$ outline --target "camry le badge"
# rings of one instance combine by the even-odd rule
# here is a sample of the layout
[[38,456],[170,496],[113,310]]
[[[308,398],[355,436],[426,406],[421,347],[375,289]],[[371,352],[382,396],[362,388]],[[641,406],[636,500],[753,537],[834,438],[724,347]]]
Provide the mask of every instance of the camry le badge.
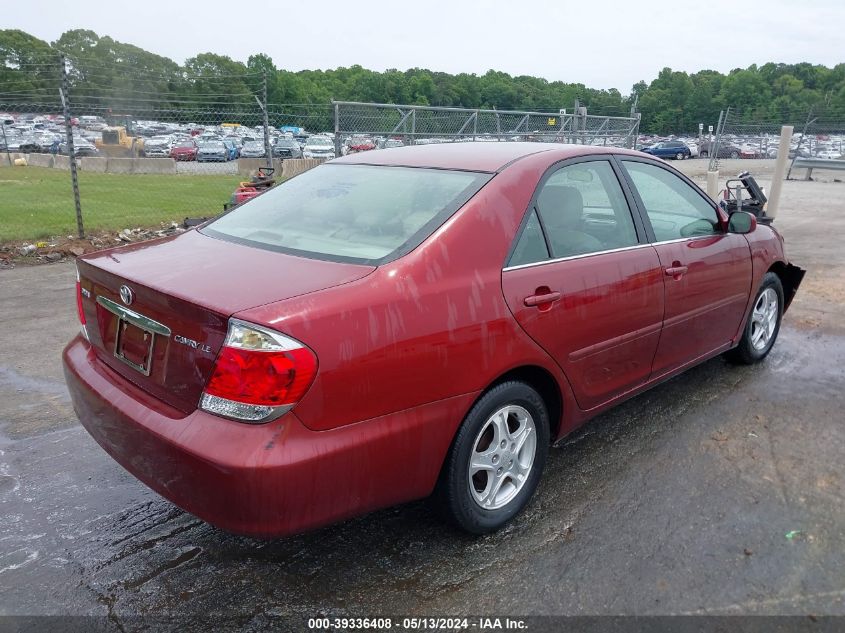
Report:
[[127,285],[122,285],[119,291],[120,297],[122,301],[125,305],[129,305],[133,303],[134,297],[134,293]]

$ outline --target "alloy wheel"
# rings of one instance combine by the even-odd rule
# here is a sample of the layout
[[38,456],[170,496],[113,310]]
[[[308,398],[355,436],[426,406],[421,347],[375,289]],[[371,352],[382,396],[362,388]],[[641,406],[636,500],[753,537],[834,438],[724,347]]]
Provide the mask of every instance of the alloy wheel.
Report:
[[751,334],[750,338],[753,348],[757,350],[764,350],[769,343],[775,331],[779,311],[778,298],[777,294],[773,288],[766,288],[760,295],[755,303],[751,317]]
[[503,507],[513,500],[524,486],[532,470],[537,450],[537,433],[533,417],[525,408],[515,405],[507,405],[494,412],[483,426],[474,441],[468,468],[470,493],[474,501],[485,510],[495,510]]

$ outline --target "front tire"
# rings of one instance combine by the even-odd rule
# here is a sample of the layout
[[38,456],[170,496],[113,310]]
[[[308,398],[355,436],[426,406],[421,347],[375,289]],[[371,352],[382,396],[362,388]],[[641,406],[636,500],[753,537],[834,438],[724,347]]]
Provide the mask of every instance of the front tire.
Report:
[[751,312],[747,320],[744,332],[738,346],[728,352],[726,356],[730,361],[740,364],[753,364],[761,361],[769,354],[778,336],[783,313],[784,297],[782,283],[776,274],[769,272],[764,277],[753,303]]
[[675,156],[675,159],[678,160],[683,160],[685,156],[684,155],[682,152],[678,152]]
[[492,388],[470,410],[459,429],[445,462],[435,496],[443,514],[456,525],[473,534],[484,534],[498,530],[524,509],[537,488],[548,453],[549,443],[549,418],[546,405],[537,391],[527,384],[519,381],[509,381]]

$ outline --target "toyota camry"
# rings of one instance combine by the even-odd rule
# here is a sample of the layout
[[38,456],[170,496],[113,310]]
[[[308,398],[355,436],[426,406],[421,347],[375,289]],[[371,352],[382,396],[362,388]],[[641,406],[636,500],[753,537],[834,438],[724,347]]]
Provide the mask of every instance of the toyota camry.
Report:
[[357,153],[318,166],[182,235],[102,251],[78,258],[77,307],[82,330],[63,351],[66,378],[79,420],[103,449],[141,481],[182,508],[227,531],[262,536],[292,534],[394,504],[431,496],[449,519],[471,533],[485,533],[503,526],[525,507],[538,486],[550,446],[600,412],[718,354],[740,363],[756,363],[769,354],[804,271],[787,261],[782,238],[766,218],[739,211],[729,215],[683,175],[659,159],[624,149],[516,142],[425,145]]

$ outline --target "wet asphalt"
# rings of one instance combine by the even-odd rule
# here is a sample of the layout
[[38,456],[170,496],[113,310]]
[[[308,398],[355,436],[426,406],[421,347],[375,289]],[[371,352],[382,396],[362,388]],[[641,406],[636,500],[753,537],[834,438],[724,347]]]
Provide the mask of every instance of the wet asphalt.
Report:
[[[110,459],[77,423],[62,379],[59,351],[76,331],[72,264],[62,263],[0,272],[0,614],[105,615],[118,629],[137,615],[236,616],[247,625],[278,616],[410,614],[832,614],[845,615],[845,412],[845,259],[829,235],[845,225],[845,185],[830,182],[811,211],[778,219],[793,258],[809,269],[807,283],[785,319],[777,346],[764,364],[740,368],[715,358],[595,419],[551,451],[541,487],[529,509],[501,533],[471,538],[441,523],[425,500],[389,509],[304,535],[271,542],[228,535],[177,509],[138,482]],[[818,183],[787,183],[785,199],[795,210]]]

